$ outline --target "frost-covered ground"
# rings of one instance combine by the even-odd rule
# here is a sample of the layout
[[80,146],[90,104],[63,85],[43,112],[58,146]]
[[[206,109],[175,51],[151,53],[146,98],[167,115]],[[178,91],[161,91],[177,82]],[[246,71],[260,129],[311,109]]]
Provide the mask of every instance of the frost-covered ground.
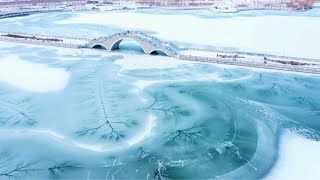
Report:
[[[65,20],[58,21],[59,24],[70,24],[85,23],[120,27],[124,29],[140,29],[146,31],[154,32],[157,37],[172,41],[176,41],[198,45],[207,45],[221,47],[225,46],[229,47],[238,48],[242,51],[259,52],[269,53],[273,54],[315,58],[320,58],[318,51],[318,44],[320,37],[316,35],[320,32],[319,17],[304,17],[278,16],[269,15],[252,17],[241,17],[243,16],[228,18],[201,18],[190,15],[173,15],[151,14],[142,14],[133,12],[125,13],[114,12],[105,14],[80,13],[79,16]],[[179,21],[179,26],[175,25]]]
[[[0,42],[0,179],[10,179],[10,176],[32,179],[38,178],[43,179],[175,179],[197,178],[230,179],[302,179],[318,179],[320,175],[316,170],[319,165],[319,150],[320,110],[320,78],[316,76],[247,69],[227,66],[188,62],[162,56],[149,56],[141,54],[141,48],[131,42],[125,41],[118,52],[109,53],[103,50],[75,49],[48,47]],[[309,41],[302,39],[285,41],[293,31],[303,31],[286,27],[278,31],[287,37],[277,40],[276,46],[262,46],[251,39],[261,37],[256,35],[247,41],[246,47],[240,42],[246,26],[240,26],[240,37],[231,36],[224,42],[215,33],[222,35],[223,23],[218,31],[212,30],[215,26],[206,22],[227,23],[225,32],[230,33],[229,27],[235,24],[252,23],[262,18],[281,19],[281,23],[287,22],[291,27],[300,28],[292,23],[295,21],[314,28],[305,30],[311,44],[319,38],[309,34],[317,28],[319,17],[318,12],[293,13],[289,14],[253,11],[232,15],[210,15],[192,11],[169,16],[172,11],[161,11],[157,13],[146,11],[139,11],[130,13],[135,29],[145,29],[159,37],[176,41],[180,44],[194,46],[196,37],[202,38],[203,34],[191,33],[191,29],[203,33],[201,28],[205,28],[208,39],[202,43],[211,46],[215,36],[217,40],[213,45],[228,49],[239,48],[276,53],[281,43],[286,47],[286,55],[306,55],[310,52],[310,57],[317,57],[315,46],[308,50],[303,45]],[[128,17],[126,11],[108,13],[52,13],[0,20],[0,31],[19,31],[28,33],[61,34],[80,37],[96,37],[108,35],[127,29],[131,22],[121,18]],[[181,26],[187,28],[179,33],[170,31],[170,23],[182,19]],[[257,32],[266,43],[269,31],[260,30],[260,23]],[[118,24],[112,19],[107,17],[118,18]],[[301,48],[301,52],[295,52],[295,48]],[[194,22],[191,26],[185,21]],[[168,26],[162,26],[168,21]],[[88,17],[94,18],[87,21]]]
[[319,177],[318,169],[319,165],[320,157],[318,153],[320,150],[320,143],[315,141],[310,140],[293,133],[287,130],[282,136],[280,142],[279,154],[279,159],[275,166],[270,173],[265,179],[275,180],[292,179],[318,179]]
[[[170,12],[162,10],[156,11],[151,10],[139,11],[94,12],[47,14],[44,16],[40,14],[27,17],[17,17],[21,21],[16,21],[12,19],[4,19],[1,23],[0,31],[13,31],[46,34],[85,37],[90,38],[104,36],[126,30],[141,30],[151,33],[157,37],[172,41],[177,41],[181,44],[186,45],[210,46],[232,50],[251,51],[281,55],[316,58],[320,58],[318,51],[318,47],[320,26],[318,22],[320,17],[319,8],[314,10],[303,12],[284,12],[262,11],[252,11],[242,12],[235,14],[215,14],[207,12],[191,11],[184,12],[180,11]],[[74,24],[82,24],[82,27],[74,28]],[[38,26],[27,26],[31,23]],[[175,26],[178,21],[180,26]],[[68,31],[64,31],[67,27]]]

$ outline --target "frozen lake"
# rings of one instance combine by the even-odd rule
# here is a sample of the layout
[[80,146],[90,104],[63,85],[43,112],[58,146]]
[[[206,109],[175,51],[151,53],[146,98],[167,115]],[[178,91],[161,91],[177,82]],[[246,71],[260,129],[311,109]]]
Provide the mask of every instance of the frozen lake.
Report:
[[[318,76],[284,73],[267,70],[248,69],[217,65],[182,61],[163,56],[149,56],[141,53],[142,49],[133,42],[125,41],[121,47],[124,51],[109,52],[102,50],[56,48],[0,42],[0,180],[13,177],[25,179],[181,179],[267,179],[300,178],[318,179],[319,175],[317,168],[320,164],[319,150],[320,128],[320,80]],[[316,33],[320,32],[320,13],[314,10],[300,13],[294,12],[251,11],[235,14],[210,14],[206,12],[192,11],[178,12],[145,10],[139,11],[56,13],[41,14],[0,20],[0,31],[7,31],[91,38],[109,35],[126,30],[137,30],[144,31],[165,40],[171,40],[180,45],[218,48],[228,50],[254,51],[281,55],[320,58],[317,44],[320,40]]]

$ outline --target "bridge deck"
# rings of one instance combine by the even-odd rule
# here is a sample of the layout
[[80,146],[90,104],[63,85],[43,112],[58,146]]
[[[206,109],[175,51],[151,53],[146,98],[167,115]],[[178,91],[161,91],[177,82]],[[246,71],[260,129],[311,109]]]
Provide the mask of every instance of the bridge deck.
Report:
[[88,45],[94,42],[100,42],[117,37],[127,37],[129,36],[137,38],[155,47],[163,48],[168,51],[172,52],[174,58],[185,60],[201,62],[221,64],[240,66],[288,71],[316,74],[320,74],[320,59],[313,59],[292,57],[267,55],[252,53],[234,52],[230,52],[206,49],[188,48],[182,48],[170,42],[163,41],[142,32],[132,31],[127,31],[110,36],[95,39],[74,38],[58,36],[36,35],[20,33],[0,32],[0,41],[4,41],[11,42],[50,46],[73,48],[88,48]]

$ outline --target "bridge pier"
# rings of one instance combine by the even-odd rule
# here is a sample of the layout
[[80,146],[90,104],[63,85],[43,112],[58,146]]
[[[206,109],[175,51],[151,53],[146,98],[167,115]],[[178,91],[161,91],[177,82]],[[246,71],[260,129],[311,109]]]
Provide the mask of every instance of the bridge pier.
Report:
[[119,40],[113,44],[109,50],[111,51],[114,50],[119,49],[119,47],[120,43],[124,40],[122,39],[120,40]]

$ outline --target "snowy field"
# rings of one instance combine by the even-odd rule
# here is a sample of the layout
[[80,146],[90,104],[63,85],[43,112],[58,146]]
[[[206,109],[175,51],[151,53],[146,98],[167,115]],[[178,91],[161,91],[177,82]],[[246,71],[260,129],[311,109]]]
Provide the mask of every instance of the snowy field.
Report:
[[[110,13],[79,13],[76,17],[65,20],[58,21],[57,24],[75,24],[82,23],[103,25],[120,27],[124,29],[138,29],[140,30],[154,32],[156,37],[171,41],[176,41],[201,46],[231,47],[239,49],[240,51],[259,52],[280,55],[315,58],[320,59],[318,44],[320,37],[317,35],[320,31],[319,17],[303,17],[281,16],[271,16],[271,15],[252,17],[215,18],[209,19],[195,17],[188,15],[171,15],[149,14],[144,14],[132,12],[125,13],[119,12],[112,12]],[[175,25],[179,21],[179,26]]]
[[[125,50],[110,53],[103,50],[75,49],[48,47],[0,42],[0,160],[9,163],[0,167],[0,179],[11,179],[4,174],[20,164],[31,162],[38,162],[27,166],[26,174],[17,172],[13,175],[27,178],[56,179],[121,179],[125,178],[146,179],[202,178],[225,179],[319,179],[320,174],[317,170],[320,165],[319,150],[320,125],[319,121],[320,101],[319,97],[320,83],[318,76],[284,73],[276,71],[252,69],[184,61],[162,56],[150,56],[141,54],[139,47],[124,43],[120,48]],[[120,12],[78,13],[52,13],[0,20],[0,31],[10,31],[15,26],[15,32],[54,34],[90,38],[108,35],[125,30],[142,30],[163,39],[175,41],[180,45],[195,45],[247,51],[256,51],[282,55],[320,58],[316,44],[320,39],[315,35],[320,29],[318,13],[314,17],[287,15],[262,15],[258,12],[246,12],[238,15],[227,15],[217,18],[190,12],[173,15],[164,15],[166,11],[159,13],[118,11]],[[189,138],[184,135],[189,133],[196,135]],[[175,26],[176,22],[181,22],[181,26]],[[42,167],[41,171],[30,171]]]
[[320,156],[318,154],[320,150],[320,142],[313,141],[297,135],[289,131],[285,131],[281,138],[280,142],[279,153],[279,157],[278,161],[269,175],[264,179],[269,180],[297,179],[306,179],[315,180],[320,177],[318,170],[320,160]]

